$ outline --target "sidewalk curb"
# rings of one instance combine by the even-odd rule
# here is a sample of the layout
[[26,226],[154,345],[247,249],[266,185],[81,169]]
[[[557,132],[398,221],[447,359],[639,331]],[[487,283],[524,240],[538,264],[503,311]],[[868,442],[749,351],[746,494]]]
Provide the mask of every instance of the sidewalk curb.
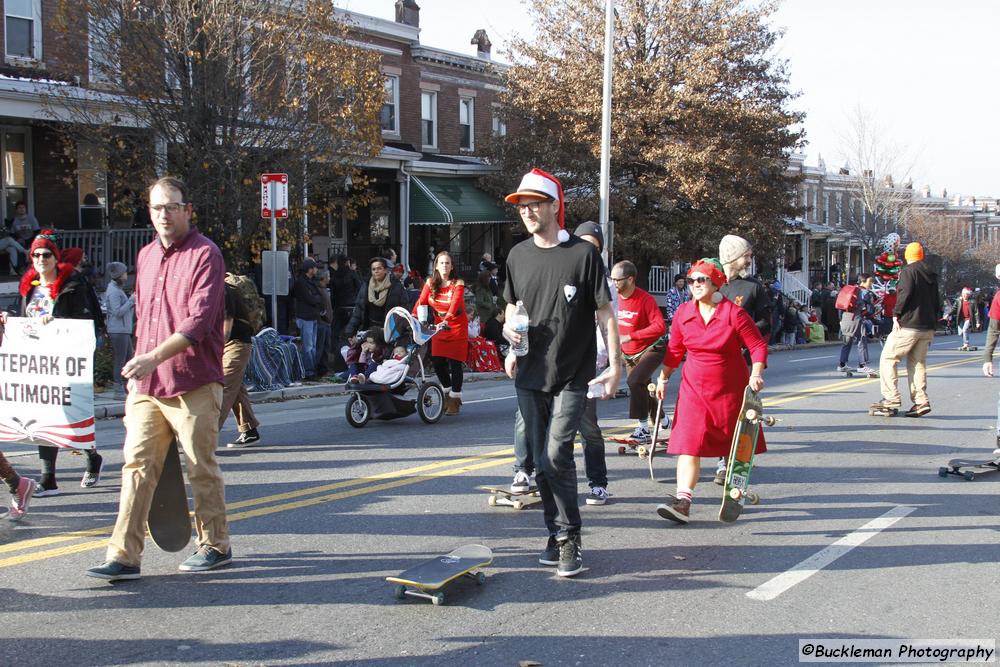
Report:
[[[295,399],[342,395],[348,393],[348,385],[344,383],[322,383],[324,384],[293,385],[279,390],[267,391],[249,392],[249,396],[252,403],[282,402]],[[112,399],[103,399],[96,395],[94,410],[96,419],[106,419],[124,416],[124,401],[116,401]],[[485,372],[483,373],[467,373],[464,377],[465,383],[503,379],[507,377],[504,372]]]

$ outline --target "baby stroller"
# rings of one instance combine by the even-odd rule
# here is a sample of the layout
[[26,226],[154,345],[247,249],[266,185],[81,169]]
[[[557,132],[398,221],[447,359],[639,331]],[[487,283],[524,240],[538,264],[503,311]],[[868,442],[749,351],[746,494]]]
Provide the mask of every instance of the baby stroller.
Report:
[[384,338],[388,344],[405,346],[406,354],[399,364],[394,364],[387,377],[379,377],[383,382],[370,381],[347,384],[350,396],[345,409],[346,419],[351,426],[361,428],[371,419],[390,420],[408,416],[416,411],[424,423],[432,424],[438,422],[443,414],[444,398],[443,390],[437,380],[427,380],[421,354],[423,346],[438,332],[437,328],[420,323],[403,307],[394,307],[385,315]]

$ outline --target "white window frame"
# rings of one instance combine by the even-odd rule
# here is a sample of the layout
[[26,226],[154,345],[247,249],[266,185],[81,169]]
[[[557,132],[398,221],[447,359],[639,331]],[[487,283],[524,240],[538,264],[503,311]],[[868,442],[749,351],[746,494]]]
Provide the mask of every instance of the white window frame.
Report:
[[[94,31],[92,27],[95,23],[94,17],[90,16],[88,20],[88,78],[91,83],[113,86],[121,86],[121,61],[120,48],[116,48],[113,53],[107,53],[95,48],[93,39]],[[116,17],[117,24],[107,29],[108,32],[116,32],[121,24],[121,17]],[[93,67],[95,62],[99,64],[98,68]],[[110,46],[107,42],[103,46]]]
[[[392,99],[391,104],[394,110],[393,117],[393,128],[382,128],[382,134],[396,137],[400,137],[400,108],[399,104],[400,94],[400,75],[393,73],[384,73],[385,80],[384,85],[392,82],[392,88],[391,95]],[[387,98],[383,103],[383,107],[390,103]],[[380,109],[380,126],[381,124],[381,107]]]
[[[36,64],[42,62],[42,13],[41,0],[30,0],[32,7],[32,16],[27,16],[14,13],[8,8],[5,1],[4,18],[5,63],[15,65]],[[8,16],[32,21],[32,55],[28,57],[6,53],[7,43],[7,20]]]
[[[437,149],[438,143],[438,92],[425,89],[421,91],[421,140],[423,149]],[[424,122],[431,122],[431,130],[430,143],[425,142],[427,138],[424,133]],[[425,97],[429,97],[430,101],[430,117],[425,117],[424,110],[424,105]]]
[[[475,150],[475,98],[470,96],[460,96],[459,99],[459,145],[460,150],[470,152]],[[466,103],[468,108],[469,146],[462,146],[462,128],[465,124],[461,122],[462,116],[462,109]]]

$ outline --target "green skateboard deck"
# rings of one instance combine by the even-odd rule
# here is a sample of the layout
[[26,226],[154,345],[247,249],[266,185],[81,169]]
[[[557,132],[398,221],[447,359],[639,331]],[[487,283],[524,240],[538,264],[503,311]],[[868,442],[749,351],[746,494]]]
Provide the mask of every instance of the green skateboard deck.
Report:
[[192,529],[184,481],[177,444],[175,439],[168,448],[163,469],[154,493],[147,521],[148,531],[154,543],[161,549],[168,552],[177,552],[183,550],[189,543]]
[[395,585],[395,595],[399,600],[408,596],[431,600],[434,605],[444,604],[444,593],[439,589],[449,582],[460,577],[469,577],[481,585],[485,582],[486,576],[478,570],[493,563],[492,550],[482,545],[466,545],[444,555],[428,560],[393,577],[387,577],[386,581]]
[[728,523],[735,522],[740,515],[746,501],[755,504],[759,504],[759,496],[749,488],[749,483],[756,445],[762,422],[770,424],[774,421],[763,416],[763,406],[758,394],[748,386],[745,390],[727,464],[723,498],[718,520]]

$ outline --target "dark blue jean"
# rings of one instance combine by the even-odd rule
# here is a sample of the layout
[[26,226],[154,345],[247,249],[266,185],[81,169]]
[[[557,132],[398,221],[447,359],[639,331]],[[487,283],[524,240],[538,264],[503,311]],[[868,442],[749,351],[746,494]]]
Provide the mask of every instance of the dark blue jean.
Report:
[[543,505],[545,522],[549,533],[560,541],[579,534],[582,523],[578,504],[577,480],[574,452],[574,442],[587,401],[585,389],[572,389],[567,387],[556,393],[516,388],[518,406],[523,419],[528,449],[536,467],[536,480]]
[[[604,439],[598,423],[597,410],[597,399],[587,399],[585,409],[581,418],[579,430],[583,444],[586,477],[591,488],[598,486],[607,488],[608,484]],[[525,431],[524,422],[518,409],[515,413],[514,451],[515,453],[514,472],[523,471],[530,475],[535,470],[534,461],[528,446]]]

